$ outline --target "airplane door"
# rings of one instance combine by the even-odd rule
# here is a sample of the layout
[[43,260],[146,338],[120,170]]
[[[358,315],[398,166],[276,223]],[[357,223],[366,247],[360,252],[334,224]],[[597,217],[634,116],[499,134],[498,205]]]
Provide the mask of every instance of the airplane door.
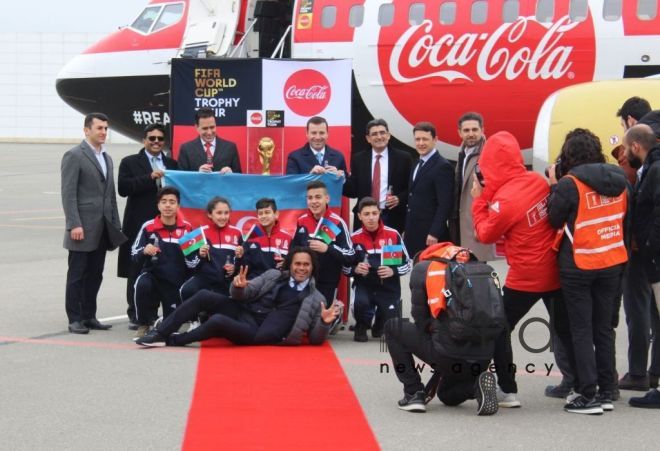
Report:
[[188,21],[183,39],[182,51],[183,55],[195,57],[211,54],[217,56],[222,56],[226,54],[232,45],[239,20],[241,5],[241,0],[190,0],[189,7]]

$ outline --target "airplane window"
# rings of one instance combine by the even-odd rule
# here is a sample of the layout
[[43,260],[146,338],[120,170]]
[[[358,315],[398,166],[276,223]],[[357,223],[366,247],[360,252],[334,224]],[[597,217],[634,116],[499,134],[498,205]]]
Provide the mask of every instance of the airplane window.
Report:
[[440,11],[440,23],[443,25],[450,25],[454,23],[456,18],[456,2],[452,1],[448,2],[445,2],[441,4]]
[[176,23],[179,21],[183,14],[184,5],[181,3],[176,4],[170,4],[165,6],[158,20],[151,30],[154,32]]
[[571,0],[569,10],[569,17],[572,21],[579,22],[583,21],[586,19],[588,12],[588,5],[587,0]]
[[472,3],[471,14],[471,22],[474,24],[482,24],[486,22],[488,10],[488,2],[484,0],[477,0]]
[[554,15],[554,0],[538,0],[536,6],[536,20],[539,22],[552,22]]
[[605,0],[603,6],[603,18],[608,21],[616,21],[620,19],[622,14],[622,0]]
[[519,16],[520,4],[519,0],[506,0],[503,5],[502,18],[503,22],[507,23],[511,23],[515,21]]
[[425,11],[425,5],[422,3],[411,3],[409,10],[409,25],[418,25],[422,23],[424,19]]
[[353,28],[359,27],[363,24],[364,18],[364,9],[363,5],[353,5],[349,11],[349,26]]
[[321,16],[321,26],[324,28],[333,28],[336,22],[337,10],[336,6],[329,5],[331,6],[325,6],[322,11]]
[[381,26],[389,26],[393,23],[394,11],[394,4],[382,4],[379,8],[378,19],[378,24]]
[[161,9],[161,5],[146,7],[137,19],[131,24],[131,28],[132,28],[143,33],[148,33],[151,27],[158,16]]
[[657,12],[657,0],[638,0],[637,7],[637,16],[642,20],[652,20],[656,18]]

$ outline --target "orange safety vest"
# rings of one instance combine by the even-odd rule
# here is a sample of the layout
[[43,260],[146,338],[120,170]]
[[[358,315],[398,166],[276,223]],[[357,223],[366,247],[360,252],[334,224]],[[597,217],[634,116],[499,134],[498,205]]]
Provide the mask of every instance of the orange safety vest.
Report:
[[578,190],[578,209],[572,235],[566,223],[558,233],[555,243],[555,249],[558,249],[564,232],[572,244],[575,263],[579,269],[588,270],[595,270],[607,268],[626,262],[628,258],[627,251],[625,247],[623,223],[627,208],[627,196],[625,191],[617,197],[610,197],[599,194],[590,187],[572,175],[568,175],[575,183]]
[[[446,308],[445,273],[447,264],[440,261],[431,261],[427,269],[426,282],[427,301],[431,314],[436,319]],[[431,246],[425,249],[419,256],[419,261],[428,260],[434,258],[443,258],[449,260],[453,259],[459,252],[464,251],[468,249],[454,245],[450,242],[443,242]]]

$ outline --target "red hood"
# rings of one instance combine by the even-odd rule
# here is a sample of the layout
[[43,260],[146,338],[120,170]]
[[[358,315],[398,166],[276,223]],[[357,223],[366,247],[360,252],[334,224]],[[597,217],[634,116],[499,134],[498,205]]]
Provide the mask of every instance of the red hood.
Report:
[[489,201],[500,187],[513,178],[523,175],[527,172],[523,162],[522,154],[517,140],[510,132],[502,131],[491,136],[487,139],[479,159],[479,166],[484,177],[485,187],[483,193],[484,199]]

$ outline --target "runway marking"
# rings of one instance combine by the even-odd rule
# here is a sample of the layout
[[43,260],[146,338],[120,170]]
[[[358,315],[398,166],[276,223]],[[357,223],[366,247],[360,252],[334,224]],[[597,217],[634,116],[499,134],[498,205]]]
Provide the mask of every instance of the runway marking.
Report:
[[43,194],[50,195],[57,195],[61,194],[60,192],[52,191],[44,191]]
[[[19,344],[30,344],[56,346],[105,349],[111,349],[134,350],[143,351],[149,348],[139,346],[133,343],[119,344],[121,343],[107,343],[95,341],[77,341],[67,340],[34,338],[22,337],[6,337],[0,336],[0,345]],[[164,347],[160,350],[171,352],[196,352],[200,349],[196,347]],[[68,334],[68,332],[62,332],[62,334]]]
[[118,315],[120,316],[115,316],[97,319],[101,322],[106,322],[119,320],[128,319],[128,316],[126,315]]
[[43,216],[41,217],[35,217],[15,218],[11,218],[12,221],[24,221],[43,220],[53,220],[57,219],[58,220],[65,219],[65,217],[63,216]]

